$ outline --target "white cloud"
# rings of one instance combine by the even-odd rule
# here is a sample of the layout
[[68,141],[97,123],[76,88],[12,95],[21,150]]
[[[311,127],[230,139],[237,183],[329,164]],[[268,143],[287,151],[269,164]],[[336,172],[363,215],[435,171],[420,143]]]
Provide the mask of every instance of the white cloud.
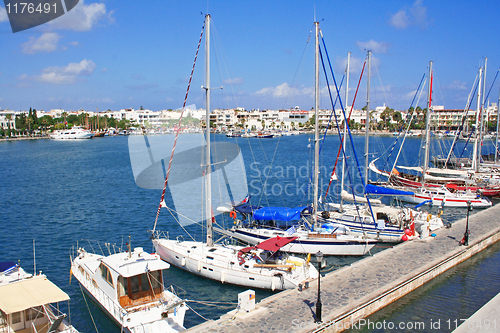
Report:
[[78,41],[72,41],[74,42],[69,42],[69,44],[74,46],[77,47],[81,46]]
[[37,38],[33,37],[29,37],[29,41],[21,45],[23,53],[28,54],[33,54],[42,52],[46,52],[48,53],[56,51],[58,48],[58,42],[61,37],[59,34],[52,32],[45,32],[41,36]]
[[314,92],[314,87],[305,87],[303,86],[299,88],[290,87],[286,82],[274,87],[267,87],[260,90],[255,93],[255,94],[263,96],[267,96],[272,97],[278,99],[282,98],[286,98],[290,96],[313,96]]
[[385,54],[388,50],[390,45],[388,43],[382,42],[377,42],[372,39],[373,40],[371,40],[367,42],[362,42],[358,41],[357,44],[358,48],[362,50],[370,50],[374,53],[381,53]]
[[448,87],[449,89],[458,90],[466,90],[467,88],[467,86],[465,82],[457,80],[454,80]]
[[400,10],[395,14],[391,16],[390,20],[390,24],[395,27],[401,29],[403,29],[407,27],[410,23],[409,18],[405,10]]
[[232,79],[227,79],[223,80],[224,85],[225,84],[232,85],[240,85],[244,83],[244,82],[243,78],[236,78]]
[[4,22],[8,21],[8,16],[6,11],[4,7],[0,6],[0,22]]
[[79,4],[66,14],[48,23],[53,29],[62,29],[78,31],[90,31],[96,23],[107,17],[112,20],[110,11],[108,17],[106,14],[106,7],[104,3],[92,3],[88,5],[84,5],[84,0],[80,0]]
[[74,83],[82,76],[87,76],[92,74],[96,67],[96,64],[91,60],[85,59],[78,63],[71,63],[64,67],[49,67],[42,70],[42,74],[38,76],[34,76],[35,79],[42,82],[57,84],[70,84]]
[[23,74],[19,76],[18,79],[19,80],[24,80],[28,78],[28,75],[27,74]]
[[392,15],[389,21],[390,25],[394,26],[396,28],[400,29],[404,29],[411,25],[415,25],[424,28],[427,26],[427,8],[423,6],[423,0],[416,0],[412,6],[407,9],[403,9],[399,10],[396,14]]

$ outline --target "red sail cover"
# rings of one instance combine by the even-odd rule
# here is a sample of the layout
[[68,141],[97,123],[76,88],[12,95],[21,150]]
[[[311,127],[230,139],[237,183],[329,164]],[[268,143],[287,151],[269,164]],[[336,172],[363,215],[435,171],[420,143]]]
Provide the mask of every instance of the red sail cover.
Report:
[[299,237],[284,237],[276,236],[278,237],[271,238],[260,243],[255,246],[257,248],[270,251],[277,251],[277,250],[298,238]]

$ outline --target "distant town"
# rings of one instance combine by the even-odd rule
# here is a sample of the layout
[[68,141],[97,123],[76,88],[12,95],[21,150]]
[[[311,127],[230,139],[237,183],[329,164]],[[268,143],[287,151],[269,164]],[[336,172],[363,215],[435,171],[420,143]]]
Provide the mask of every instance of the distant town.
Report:
[[[137,109],[129,108],[116,111],[109,110],[99,111],[53,109],[49,111],[39,110],[32,108],[22,111],[15,111],[7,109],[0,110],[0,137],[44,135],[57,130],[79,126],[93,131],[106,130],[110,128],[119,130],[163,131],[178,127],[181,110],[168,110],[154,111],[141,107]],[[281,110],[246,110],[242,108],[212,110],[210,117],[210,125],[215,131],[224,132],[235,131],[244,132],[267,131],[291,131],[313,129],[315,120],[314,110],[304,110],[297,106],[291,109]],[[370,111],[370,129],[381,131],[396,131],[408,116],[412,118],[410,129],[423,129],[425,120],[425,109],[418,108],[401,111],[394,110],[384,104]],[[476,110],[448,110],[441,106],[433,106],[430,121],[432,129],[436,131],[450,131],[457,130],[461,124],[466,111],[468,120],[465,125],[474,124],[476,117]],[[205,110],[190,106],[185,109],[182,118],[181,127],[192,129],[205,127]],[[320,127],[336,128],[336,120],[340,126],[344,119],[341,109],[336,109],[334,113],[330,110],[320,110],[318,118]],[[349,117],[349,127],[354,130],[364,130],[366,122],[366,109],[352,110],[348,107],[345,114]],[[498,115],[498,107],[496,103],[492,103],[482,111],[486,125],[490,131],[496,130],[496,123]]]

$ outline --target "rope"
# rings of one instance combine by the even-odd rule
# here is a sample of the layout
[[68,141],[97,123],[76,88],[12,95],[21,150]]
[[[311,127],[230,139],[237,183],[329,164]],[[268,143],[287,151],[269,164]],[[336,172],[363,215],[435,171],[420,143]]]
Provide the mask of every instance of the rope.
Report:
[[[158,208],[154,225],[153,229],[153,233],[155,231],[159,216],[165,196],[168,181],[171,169],[173,158],[175,151],[178,138],[181,128],[181,123],[185,109],[186,104],[194,71],[199,51],[202,39],[205,26],[205,21],[204,21],[194,60],[187,88],[179,121],[175,136],[173,147],[172,149],[166,176],[162,193],[160,202]],[[207,123],[206,126],[210,126]]]
[[[335,173],[339,158],[342,151],[343,141],[344,143],[345,136],[342,136],[337,156],[334,166],[327,189],[325,195],[325,199],[328,194],[329,190],[329,189],[333,180],[332,178]],[[364,71],[366,63],[366,59],[365,59],[358,83],[357,86],[353,101],[351,105],[353,106],[356,100],[360,85],[361,81]],[[348,124],[349,123],[353,108],[352,106],[350,111],[348,119],[346,120]],[[348,88],[347,86],[346,89]]]
[[208,319],[200,314],[196,311],[190,306],[186,303],[186,306],[190,309],[197,315],[206,321],[208,321],[211,319]]
[[89,307],[85,296],[82,288],[81,284],[79,284],[80,289],[82,293],[83,298],[85,302],[90,315],[92,321],[95,329],[97,333],[99,333],[99,332],[95,323],[94,319],[92,315]]

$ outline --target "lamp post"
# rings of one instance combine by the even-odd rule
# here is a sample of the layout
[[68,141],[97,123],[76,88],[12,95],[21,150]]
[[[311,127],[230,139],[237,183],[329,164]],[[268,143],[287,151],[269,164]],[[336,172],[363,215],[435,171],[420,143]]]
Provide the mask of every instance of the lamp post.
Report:
[[322,322],[322,306],[320,294],[321,292],[320,285],[321,269],[323,261],[324,254],[320,251],[319,251],[315,254],[318,264],[318,274],[319,272],[318,279],[318,292],[316,306],[316,318],[315,322],[318,323]]
[[472,209],[471,202],[470,200],[468,201],[467,202],[467,212],[466,225],[466,229],[463,238],[460,242],[460,243],[458,244],[467,246],[469,245],[468,242],[470,232],[469,229],[469,213]]

